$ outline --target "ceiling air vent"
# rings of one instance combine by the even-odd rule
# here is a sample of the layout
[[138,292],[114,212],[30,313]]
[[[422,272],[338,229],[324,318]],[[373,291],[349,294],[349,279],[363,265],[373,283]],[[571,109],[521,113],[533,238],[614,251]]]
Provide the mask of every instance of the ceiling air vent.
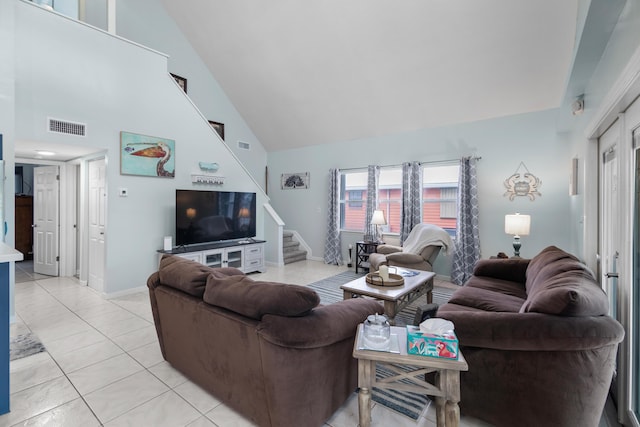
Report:
[[55,119],[49,118],[48,130],[51,132],[61,133],[71,135],[82,136],[86,136],[86,125],[81,123],[77,123]]
[[239,141],[238,142],[238,148],[245,150],[250,150],[251,148],[251,147],[250,143]]

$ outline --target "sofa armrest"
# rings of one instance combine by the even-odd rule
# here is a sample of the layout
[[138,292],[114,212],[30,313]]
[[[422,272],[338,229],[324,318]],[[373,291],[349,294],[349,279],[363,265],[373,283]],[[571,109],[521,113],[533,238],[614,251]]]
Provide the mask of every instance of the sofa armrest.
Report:
[[424,263],[426,260],[420,255],[408,253],[399,252],[397,253],[393,253],[386,256],[388,262],[392,262],[398,264],[417,264]]
[[402,252],[402,248],[398,246],[392,245],[378,245],[376,249],[376,253],[385,254],[390,254],[398,252]]
[[383,313],[383,307],[378,301],[362,298],[354,298],[315,308],[310,314],[300,317],[286,317],[268,314],[263,316],[257,331],[263,338],[273,344],[286,347],[301,348],[315,348],[327,346],[348,339],[354,339],[358,324],[364,322],[369,314]]
[[514,259],[485,259],[478,261],[475,265],[473,273],[476,276],[482,276],[521,283],[526,283],[526,271],[530,261],[529,259],[512,258]]
[[609,316],[577,317],[565,317],[534,313],[508,313],[452,311],[445,305],[438,312],[438,317],[452,321],[461,346],[503,350],[526,351],[568,351],[594,349],[621,342],[624,336],[624,331],[621,325]]

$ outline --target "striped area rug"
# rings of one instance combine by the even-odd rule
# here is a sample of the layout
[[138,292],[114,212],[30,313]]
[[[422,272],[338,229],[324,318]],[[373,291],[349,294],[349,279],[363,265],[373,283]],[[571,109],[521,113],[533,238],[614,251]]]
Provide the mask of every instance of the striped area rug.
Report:
[[[374,388],[372,394],[372,400],[416,421],[430,400],[424,395],[415,393]],[[352,271],[347,271],[307,285],[316,291],[320,297],[321,303],[327,305],[343,299],[343,293],[340,286],[350,281],[360,278],[364,274],[357,274]],[[396,317],[396,324],[400,326],[409,324],[413,324],[414,317],[418,306],[426,304],[426,298],[422,297],[399,313]],[[433,302],[441,305],[447,302],[454,290],[437,285],[439,280],[435,279],[433,294]],[[389,377],[395,374],[383,365],[376,364],[376,375],[378,379]],[[401,365],[394,365],[397,369],[408,370]]]

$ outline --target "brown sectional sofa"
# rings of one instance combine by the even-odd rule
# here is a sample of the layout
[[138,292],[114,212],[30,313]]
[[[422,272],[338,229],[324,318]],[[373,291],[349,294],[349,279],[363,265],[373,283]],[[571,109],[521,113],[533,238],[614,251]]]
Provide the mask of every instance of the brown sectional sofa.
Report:
[[500,427],[527,426],[581,427],[598,426],[615,368],[617,347],[624,337],[623,327],[608,315],[608,299],[588,268],[576,258],[552,245],[532,259],[501,259],[481,260],[475,267],[474,274],[463,287],[455,291],[450,301],[438,309],[438,316],[453,321],[462,351],[469,365],[469,371],[461,373],[461,412],[478,418]]
[[163,356],[172,366],[220,400],[259,426],[288,427],[319,426],[334,413],[357,387],[357,363],[351,356],[357,326],[370,314],[382,311],[382,306],[375,301],[358,298],[319,307],[319,297],[313,290],[302,286],[255,281],[234,268],[212,268],[178,257],[164,255],[158,271],[151,275],[148,281],[153,316]]

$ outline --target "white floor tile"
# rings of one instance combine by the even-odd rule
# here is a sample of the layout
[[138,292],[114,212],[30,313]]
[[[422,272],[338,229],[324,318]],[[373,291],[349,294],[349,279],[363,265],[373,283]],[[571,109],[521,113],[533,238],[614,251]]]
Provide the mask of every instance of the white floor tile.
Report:
[[15,393],[56,378],[61,377],[63,373],[55,362],[47,352],[41,352],[27,357],[15,360],[10,363],[10,383],[11,393]]
[[163,361],[164,359],[160,350],[159,343],[156,341],[150,344],[137,348],[128,352],[128,354],[136,360],[146,368],[153,366]]
[[129,351],[158,341],[157,333],[154,325],[143,328],[127,333],[114,337],[112,340],[125,351]]
[[86,395],[85,400],[101,422],[106,423],[145,403],[169,390],[163,383],[145,370],[137,373]]
[[19,425],[23,427],[50,427],[54,426],[75,427],[97,427],[102,426],[83,400],[79,398],[59,406],[35,417],[29,419]]
[[215,424],[219,426],[232,427],[256,427],[256,425],[231,409],[224,405],[220,405],[215,408],[207,413],[206,416]]
[[55,340],[49,341],[46,344],[47,351],[55,358],[68,353],[105,340],[107,339],[103,334],[92,328],[73,335]]
[[195,421],[187,425],[186,427],[218,427],[211,421],[205,416],[202,416]]
[[168,391],[163,394],[141,405],[105,424],[105,427],[151,426],[156,427],[168,427],[183,426],[199,418],[202,415],[173,391]]
[[55,359],[65,373],[70,373],[94,364],[107,360],[124,353],[122,349],[106,338],[104,340],[59,356],[55,357]]
[[139,363],[126,354],[122,354],[106,360],[102,361],[68,374],[69,379],[82,395],[92,392],[140,371],[144,369]]
[[199,411],[204,414],[208,412],[220,404],[221,402],[197,385],[190,381],[188,381],[174,388],[175,393],[176,392],[186,400]]
[[13,425],[38,415],[78,398],[78,394],[66,377],[63,376],[10,395],[10,413],[0,416],[0,425]]
[[172,389],[188,381],[188,379],[178,371],[171,366],[168,362],[163,361],[147,369],[155,376]]
[[100,326],[95,328],[105,335],[110,338],[114,338],[121,335],[140,329],[148,327],[152,324],[151,323],[136,316],[132,314],[132,317],[123,320],[117,321]]

